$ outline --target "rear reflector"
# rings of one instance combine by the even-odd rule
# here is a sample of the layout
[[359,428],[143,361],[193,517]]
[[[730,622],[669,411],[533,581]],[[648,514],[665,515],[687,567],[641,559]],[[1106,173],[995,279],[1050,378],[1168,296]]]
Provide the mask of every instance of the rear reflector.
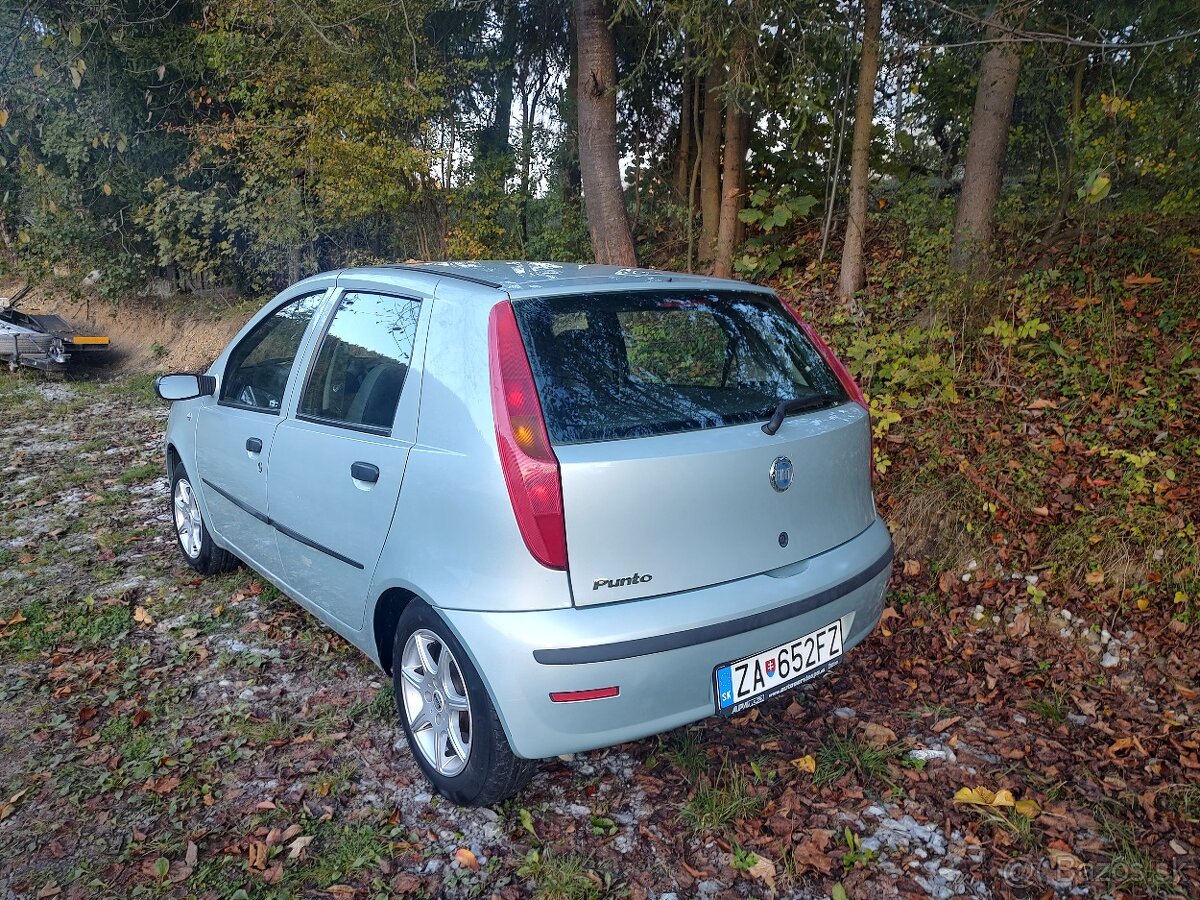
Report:
[[608,687],[576,691],[558,692],[551,692],[549,696],[552,701],[557,703],[574,702],[611,698],[619,695],[619,686]]
[[527,548],[538,562],[551,569],[565,570],[567,566],[564,511],[558,461],[551,447],[528,359],[511,304],[507,299],[496,304],[490,313],[489,334],[492,399],[499,456],[517,524]]

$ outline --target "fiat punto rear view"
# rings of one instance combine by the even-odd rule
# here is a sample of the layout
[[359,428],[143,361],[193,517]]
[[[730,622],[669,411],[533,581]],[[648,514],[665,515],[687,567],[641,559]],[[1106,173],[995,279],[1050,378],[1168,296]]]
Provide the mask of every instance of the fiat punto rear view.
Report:
[[870,424],[862,394],[826,344],[767,289],[730,281],[641,270],[542,263],[450,263],[343,270],[302,281],[265,306],[205,375],[163,376],[158,391],[174,402],[166,436],[176,528],[185,559],[204,573],[244,560],[392,673],[399,716],[418,764],[440,793],[461,804],[490,805],[517,791],[532,774],[535,759],[621,743],[712,716],[737,714],[823,674],[879,623],[893,545],[872,498]]

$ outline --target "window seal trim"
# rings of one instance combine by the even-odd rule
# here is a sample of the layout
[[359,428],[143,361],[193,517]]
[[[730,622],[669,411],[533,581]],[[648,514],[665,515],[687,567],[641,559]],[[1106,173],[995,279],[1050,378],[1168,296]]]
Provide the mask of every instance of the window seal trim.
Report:
[[276,410],[248,405],[233,401],[217,399],[217,405],[223,407],[238,409],[277,416],[281,415],[281,410]]
[[385,437],[391,437],[392,429],[331,419],[307,414],[302,414],[298,412],[294,418],[298,421],[338,428]]

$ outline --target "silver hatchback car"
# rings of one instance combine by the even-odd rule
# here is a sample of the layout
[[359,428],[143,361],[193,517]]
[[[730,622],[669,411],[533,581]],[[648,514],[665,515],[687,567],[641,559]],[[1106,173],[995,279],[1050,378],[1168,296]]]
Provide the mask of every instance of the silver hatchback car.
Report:
[[276,297],[251,319],[205,375],[163,375],[156,388],[172,404],[165,444],[177,538],[188,564],[206,574],[243,560],[373,659],[394,681],[397,707],[415,759],[438,791],[459,805],[491,805],[521,789],[537,759],[641,738],[713,715],[734,715],[826,672],[879,623],[893,545],[872,498],[871,428],[862,393],[828,347],[766,288],[725,280],[637,269],[551,263],[464,262],[348,269],[307,278]]

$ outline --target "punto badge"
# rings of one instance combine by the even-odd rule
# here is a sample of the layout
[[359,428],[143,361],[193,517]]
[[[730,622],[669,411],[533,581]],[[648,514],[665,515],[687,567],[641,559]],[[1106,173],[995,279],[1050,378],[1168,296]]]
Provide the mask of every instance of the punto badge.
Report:
[[786,457],[777,457],[772,464],[770,471],[770,482],[775,491],[780,492],[786,491],[792,483],[794,471],[792,461]]

